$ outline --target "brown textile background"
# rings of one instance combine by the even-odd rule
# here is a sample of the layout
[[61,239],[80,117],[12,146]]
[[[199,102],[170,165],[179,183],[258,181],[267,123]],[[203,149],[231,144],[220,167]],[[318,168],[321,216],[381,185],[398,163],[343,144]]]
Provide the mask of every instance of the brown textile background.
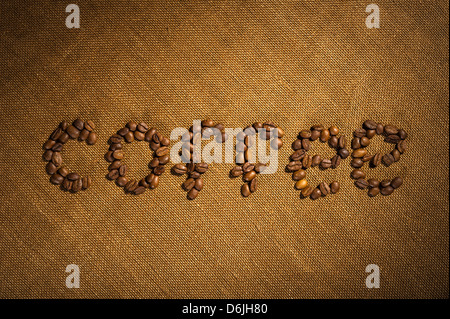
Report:
[[[366,1],[212,2],[77,2],[81,12],[81,29],[66,29],[65,1],[2,1],[0,5],[0,130],[1,134],[0,199],[0,298],[80,298],[84,297],[159,298],[448,298],[449,188],[448,1],[377,1],[381,11],[381,29],[366,29]],[[138,197],[126,195],[105,177],[107,164],[103,158],[108,137],[130,120],[145,121],[167,135],[175,126],[187,127],[195,120],[208,117],[229,127],[242,127],[256,121],[272,120],[286,130],[285,144],[279,155],[280,167],[275,175],[259,177],[259,190],[247,199],[239,195],[241,180],[227,178],[232,164],[213,164],[205,177],[205,188],[195,201],[188,201],[180,186],[184,178],[165,173],[158,188]],[[342,183],[341,193],[315,201],[300,199],[290,175],[283,171],[297,132],[316,123],[339,126],[348,139],[366,118],[403,127],[409,134],[409,149],[397,164],[368,172],[370,176],[392,177],[400,173],[406,183],[390,197],[369,198],[351,183],[349,158],[335,171],[310,170],[311,183],[336,179]],[[69,141],[64,150],[64,160],[70,168],[92,176],[94,185],[86,192],[68,195],[49,183],[41,158],[43,142],[60,121],[78,118],[95,120],[100,141],[94,146]],[[144,176],[150,153],[144,142],[125,146],[132,177]],[[381,267],[381,289],[365,288],[365,267],[373,262]],[[65,266],[75,262],[81,270],[81,289],[65,288]],[[371,152],[389,147],[378,138],[369,148]],[[332,151],[316,142],[312,151],[330,155]]]

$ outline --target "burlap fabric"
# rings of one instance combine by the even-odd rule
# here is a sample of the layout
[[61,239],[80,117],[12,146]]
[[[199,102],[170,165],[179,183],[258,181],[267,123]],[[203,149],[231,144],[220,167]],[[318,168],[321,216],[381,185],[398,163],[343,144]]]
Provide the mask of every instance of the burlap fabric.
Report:
[[[366,2],[186,2],[75,2],[80,6],[81,29],[66,29],[65,1],[0,2],[0,96],[1,114],[0,297],[5,298],[132,298],[439,298],[448,297],[448,193],[449,189],[448,132],[448,1],[380,1],[381,29],[366,29]],[[176,127],[188,127],[194,119],[210,118],[229,127],[242,127],[256,121],[272,120],[286,130],[285,145],[279,153],[280,166],[275,175],[259,177],[259,190],[247,199],[239,195],[241,180],[227,177],[232,164],[213,164],[205,176],[205,186],[196,201],[188,201],[180,185],[185,178],[165,173],[158,188],[138,197],[127,195],[105,177],[107,164],[103,158],[108,137],[130,120],[145,121],[167,135]],[[300,199],[290,175],[283,172],[297,132],[314,124],[337,125],[347,137],[366,119],[397,125],[409,133],[409,149],[394,166],[369,171],[370,176],[382,178],[402,175],[406,183],[390,197],[369,198],[352,184],[349,158],[334,171],[310,170],[310,182],[340,180],[341,193],[315,201]],[[93,177],[93,185],[88,191],[68,195],[49,183],[41,158],[43,142],[60,121],[78,118],[95,120],[100,140],[93,147],[70,141],[62,153],[69,168]],[[144,143],[126,146],[126,159],[133,177],[143,177],[151,154]],[[65,266],[74,263],[81,267],[81,288],[65,288]],[[381,268],[381,288],[367,290],[365,266],[376,263]],[[332,154],[331,150],[314,142],[312,153]],[[379,137],[368,150],[389,149]]]

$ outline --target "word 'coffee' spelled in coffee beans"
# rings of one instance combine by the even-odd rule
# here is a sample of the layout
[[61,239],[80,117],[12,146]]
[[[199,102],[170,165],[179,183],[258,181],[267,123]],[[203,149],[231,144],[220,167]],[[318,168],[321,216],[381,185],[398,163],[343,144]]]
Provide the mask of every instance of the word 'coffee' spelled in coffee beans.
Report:
[[46,166],[46,170],[47,174],[51,175],[50,180],[51,184],[59,185],[62,190],[74,193],[84,190],[90,187],[92,183],[91,177],[87,176],[82,176],[75,172],[71,172],[67,167],[63,166],[63,159],[61,154],[64,146],[68,141],[70,139],[77,139],[81,142],[85,141],[89,145],[94,145],[97,141],[97,134],[93,131],[95,127],[94,123],[90,120],[85,122],[80,119],[76,119],[70,124],[66,121],[61,122],[57,128],[51,133],[47,141],[43,145],[44,152],[43,155],[43,159],[48,162]]

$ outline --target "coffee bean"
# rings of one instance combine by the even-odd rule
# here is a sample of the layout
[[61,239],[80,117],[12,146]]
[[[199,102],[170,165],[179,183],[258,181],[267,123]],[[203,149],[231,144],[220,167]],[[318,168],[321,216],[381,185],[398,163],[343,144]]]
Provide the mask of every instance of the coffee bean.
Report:
[[399,176],[396,177],[391,181],[390,186],[391,186],[395,189],[399,188],[403,183],[403,178],[402,178]]
[[267,122],[263,123],[263,126],[266,127],[266,126],[272,128],[278,127],[271,121],[265,121]]
[[287,166],[287,170],[292,172],[295,171],[296,171],[302,168],[302,162],[300,161],[291,161]]
[[332,194],[336,194],[339,190],[340,189],[340,185],[339,182],[335,181],[333,181],[330,185],[330,191]]
[[364,136],[366,136],[366,130],[362,128],[357,128],[353,133],[354,137],[356,137],[360,138]]
[[93,121],[91,120],[87,120],[84,124],[84,128],[89,131],[93,131],[95,129],[95,125]]
[[369,197],[373,197],[377,196],[380,192],[380,188],[376,187],[372,187],[374,188],[370,188],[368,191],[368,195]]
[[153,169],[153,173],[158,176],[159,176],[163,174],[165,170],[165,166],[161,165],[158,166]]
[[170,157],[169,154],[165,154],[167,155],[164,155],[160,157],[159,156],[159,161],[160,165],[164,165],[168,163],[170,161]]
[[338,146],[339,141],[337,136],[331,136],[329,140],[328,139],[328,143],[329,147],[336,149]]
[[43,154],[43,156],[42,156],[45,161],[51,161],[53,153],[53,151],[51,150],[46,150]]
[[251,163],[247,162],[242,166],[242,171],[245,173],[247,173],[254,170],[255,165]]
[[105,155],[105,160],[109,162],[111,162],[115,161],[115,157],[114,159],[113,154],[114,152],[112,151],[108,151]]
[[81,131],[77,129],[77,128],[72,125],[71,125],[67,128],[66,132],[69,136],[69,137],[73,139],[77,139],[79,136],[80,132]]
[[399,149],[394,149],[391,153],[391,154],[393,157],[395,162],[399,161],[400,159],[401,153],[397,150]]
[[50,140],[48,140],[44,143],[43,148],[46,150],[51,150],[52,148],[56,143],[54,140],[48,139]]
[[401,141],[401,138],[397,135],[389,135],[385,137],[385,142],[393,144],[396,144]]
[[314,190],[315,189],[311,186],[306,186],[308,187],[303,188],[301,192],[301,196],[304,198],[309,197],[312,193]]
[[114,159],[118,159],[119,160],[124,158],[124,154],[123,150],[117,150],[115,151],[114,151],[112,155]]
[[356,186],[361,189],[366,189],[369,185],[367,181],[365,179],[361,178],[357,180],[356,179],[355,184]]
[[127,171],[127,166],[125,165],[121,165],[118,170],[120,176],[125,176]]
[[248,185],[249,185],[249,189],[251,193],[255,192],[257,189],[257,178],[253,178],[255,179],[252,179]]
[[253,156],[254,153],[251,151],[255,151],[251,149],[247,149],[244,153],[244,157],[245,161],[249,162],[254,163]]
[[127,128],[129,128],[129,130],[134,132],[135,131],[137,127],[137,123],[133,121],[129,121],[126,125]]
[[310,146],[311,147],[309,139],[303,139],[302,142],[302,148],[307,151],[310,150]]
[[191,189],[195,186],[195,179],[193,178],[188,178],[182,185],[182,186],[185,191],[189,191]]
[[138,141],[143,141],[145,138],[145,134],[142,132],[138,130],[137,129],[134,133],[134,139]]
[[303,158],[305,155],[306,154],[306,150],[303,149],[299,149],[295,151],[290,157],[292,161],[297,161],[303,159]]
[[389,179],[385,179],[381,181],[380,184],[382,188],[383,188],[387,187],[391,185],[391,181]]
[[353,158],[351,162],[351,166],[354,168],[361,168],[364,164],[364,163],[361,158]]
[[128,182],[128,179],[126,177],[122,176],[121,176],[116,179],[116,185],[120,187],[124,187]]
[[[143,178],[139,181],[138,185],[141,186],[146,187],[144,188],[149,188],[149,184],[147,182],[145,178]],[[118,180],[120,178],[119,176]],[[116,182],[117,184],[117,179]]]
[[74,181],[73,182],[72,186],[71,191],[74,193],[78,192],[82,190],[82,180],[80,179],[78,179]]
[[384,155],[382,161],[383,159],[383,162],[387,167],[394,163],[395,161],[394,157],[389,153]]
[[219,131],[223,131],[225,127],[222,123],[217,123],[214,127],[218,129]]
[[109,165],[108,170],[118,169],[122,166],[122,162],[118,160],[114,161]]
[[58,169],[58,174],[64,177],[65,177],[70,173],[68,169],[66,167],[62,167]]
[[138,186],[133,190],[133,194],[135,195],[139,195],[145,192],[146,191],[146,187],[142,186]]
[[252,123],[254,124],[252,125],[257,132],[259,128],[260,130],[263,126],[263,123],[259,122],[254,122],[256,123]]
[[366,120],[363,124],[363,125],[365,129],[372,130],[376,129],[377,125],[377,123],[371,120]]
[[340,150],[339,148],[338,154],[342,159],[346,159],[348,157],[350,153],[349,152],[346,148],[341,148]]
[[241,188],[241,192],[242,196],[247,197],[251,194],[250,188],[248,184],[246,183],[244,184],[243,184]]
[[398,132],[399,131],[398,128],[392,125],[386,125],[384,128],[384,133],[387,135],[396,135]]
[[398,136],[403,140],[407,138],[408,135],[407,135],[406,131],[405,131],[402,129],[401,128],[398,132]]
[[316,130],[320,132],[324,129],[324,126],[320,124],[315,124],[317,125],[313,125],[311,128],[311,130]]
[[331,192],[331,190],[328,184],[324,182],[322,182],[321,184],[320,182],[319,188],[323,196],[325,196]]
[[[92,183],[92,181],[91,177],[87,176],[84,176],[82,179],[82,189],[86,189],[90,187]],[[88,123],[85,123],[85,127],[87,124]]]
[[239,152],[243,152],[247,150],[247,145],[246,147],[245,143],[238,141],[236,144],[236,151]]
[[123,144],[119,143],[114,143],[110,145],[109,150],[111,151],[120,150],[118,149],[123,149]]
[[134,141],[134,131],[130,131],[124,135],[124,138],[127,143],[130,143]]
[[70,137],[69,136],[66,132],[63,132],[58,139],[58,142],[63,143],[61,144],[65,144],[68,141]]
[[90,132],[86,140],[86,143],[89,145],[94,145],[97,141],[98,137],[96,133],[94,132]]
[[195,170],[200,173],[202,174],[206,172],[208,169],[208,164],[204,163],[197,163],[195,167]]
[[310,196],[311,199],[314,200],[315,200],[321,197],[322,195],[322,194],[319,188],[315,188],[312,192]]
[[300,169],[296,171],[292,174],[292,177],[294,181],[298,181],[304,179],[306,176],[306,171],[302,169]]
[[330,131],[326,129],[324,130],[322,130],[320,136],[320,141],[323,142],[327,142],[329,140],[330,136]]
[[309,139],[311,137],[311,133],[310,130],[302,130],[301,132],[300,130],[299,137],[300,138],[305,139]]
[[53,164],[58,167],[61,166],[61,165],[63,161],[62,157],[60,153],[61,152],[53,152],[51,161],[52,161]]
[[114,170],[110,170],[107,175],[107,178],[111,180],[115,180],[116,179],[120,176],[119,171],[120,170],[115,169]]
[[305,169],[310,168],[312,164],[312,157],[310,155],[306,154],[304,158],[302,160],[302,167]]
[[296,139],[292,144],[292,149],[294,150],[298,150],[302,149],[302,140],[300,139]]
[[331,163],[332,163],[331,166],[334,170],[336,168],[340,165],[341,159],[341,157],[339,155],[336,155],[332,158]]
[[58,167],[51,162],[48,162],[46,165],[46,173],[50,175],[53,175],[58,169]]
[[67,121],[63,120],[65,121],[62,121],[59,125],[59,126],[62,130],[66,130],[68,126],[69,125]]
[[56,141],[60,137],[63,132],[63,130],[59,127],[55,129],[52,133],[49,138],[52,140]]
[[320,136],[321,135],[321,131],[316,130],[312,130],[311,133],[311,135],[310,140],[313,141],[317,140]]
[[187,173],[187,167],[183,164],[179,163],[181,164],[177,164],[172,167],[172,170],[175,174],[182,175]]
[[376,153],[372,159],[372,166],[376,167],[380,165],[382,161],[382,157],[383,157],[381,153],[377,153],[377,155]]
[[149,127],[145,122],[140,122],[137,126],[137,131],[139,131],[143,133],[146,133],[148,131]]
[[356,158],[360,158],[364,157],[367,153],[367,150],[362,148],[356,150],[354,150],[352,154],[352,157]]
[[308,183],[306,179],[302,179],[298,181],[295,184],[295,188],[299,190],[303,189],[308,186]]
[[311,167],[315,167],[319,165],[321,163],[322,159],[320,155],[314,155],[312,158],[312,160]]
[[50,181],[51,183],[57,185],[61,185],[63,183],[64,179],[64,177],[63,177],[57,173],[55,173],[51,176]]
[[125,190],[125,191],[130,193],[134,191],[138,186],[138,182],[134,179],[129,180],[126,184],[124,188]]
[[206,119],[206,120],[201,121],[201,125],[207,127],[212,127],[214,126],[214,122],[210,119]]
[[376,130],[376,134],[379,135],[383,134],[384,132],[384,125],[380,123],[377,123],[376,129],[374,130]]
[[89,135],[90,132],[86,129],[83,129],[80,133],[79,137],[78,138],[79,142],[80,140],[81,142],[86,140]]
[[149,179],[146,179],[147,183],[148,182],[150,190],[151,189],[155,189],[159,184],[159,176],[154,174],[150,174],[154,176],[153,177]]
[[155,152],[157,156],[163,156],[168,154],[169,152],[169,148],[165,146],[163,146],[156,150],[156,152]]
[[368,137],[364,136],[362,138],[361,136],[360,143],[362,147],[367,147],[370,143],[370,139]]
[[346,138],[345,136],[341,136],[340,138],[339,136],[338,143],[338,147],[341,148],[341,149],[346,147]]
[[167,146],[171,143],[170,142],[169,138],[165,137],[163,137],[160,142],[161,145],[163,146]]
[[282,138],[276,138],[271,141],[271,145],[272,149],[277,150],[281,148],[283,144],[282,140],[280,139]]
[[80,119],[79,118],[74,121],[73,121],[72,125],[80,131],[84,129],[84,122]]
[[199,172],[195,171],[188,173],[188,177],[191,178],[197,179],[201,177],[201,174]]
[[193,200],[198,196],[199,192],[197,189],[193,188],[188,192],[187,197],[189,200]]
[[255,178],[256,177],[256,173],[255,171],[251,171],[247,173],[246,173],[243,178],[244,181],[248,182]]
[[63,148],[63,144],[59,142],[58,142],[54,145],[53,146],[51,150],[54,152],[61,152]]
[[258,173],[260,173],[264,171],[267,167],[266,165],[261,163],[257,163],[256,165],[255,163],[255,167],[254,170]]
[[325,169],[327,169],[331,167],[332,165],[332,164],[331,160],[327,159],[323,159],[321,163],[320,164],[320,168]]
[[351,147],[353,150],[361,148],[361,142],[360,144],[361,139],[357,137],[354,137],[352,140]]
[[378,188],[380,185],[380,181],[376,179],[372,178],[368,180],[369,187],[376,188]]
[[69,179],[64,179],[64,181],[62,183],[62,188],[66,191],[71,191],[73,185],[73,181],[67,180]]
[[381,194],[385,196],[391,195],[393,193],[394,189],[392,186],[386,186],[388,187],[381,188]]
[[362,161],[365,162],[370,162],[374,156],[375,155],[367,154],[366,155],[362,157]]
[[121,143],[123,139],[122,136],[118,135],[119,134],[116,134],[112,135],[109,139],[109,144],[114,144]]
[[[150,142],[152,140],[153,136],[156,132],[156,130],[155,128],[151,128],[145,133],[145,137],[144,140],[148,142]],[[189,132],[186,132],[187,140],[188,141],[190,140],[189,136]],[[182,139],[183,141],[183,136]]]
[[370,139],[372,139],[376,134],[376,130],[367,130],[366,133],[366,137]]
[[366,177],[366,173],[363,171],[359,169],[354,169],[351,173],[351,177],[354,179],[365,179]]
[[402,154],[406,151],[407,145],[407,144],[406,140],[403,140],[399,142],[396,146],[397,150]]
[[330,135],[335,136],[339,134],[339,128],[335,126],[332,126],[328,129],[330,133]]

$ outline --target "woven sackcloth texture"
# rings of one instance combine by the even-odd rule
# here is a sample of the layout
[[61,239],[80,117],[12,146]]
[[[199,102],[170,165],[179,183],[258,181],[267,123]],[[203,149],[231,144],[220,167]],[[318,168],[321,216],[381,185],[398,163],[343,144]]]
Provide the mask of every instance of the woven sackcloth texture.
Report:
[[[80,29],[67,29],[65,22],[67,1],[1,1],[0,6],[0,165],[0,298],[448,298],[449,248],[449,172],[448,1],[380,1],[380,29],[367,29],[365,22],[367,1],[175,1],[76,1],[80,9]],[[204,179],[206,184],[196,200],[189,201],[180,186],[186,178],[163,173],[159,187],[140,196],[129,196],[105,177],[108,164],[104,159],[108,137],[130,120],[146,122],[168,136],[175,127],[189,127],[194,119],[209,118],[230,127],[243,127],[257,121],[271,120],[286,131],[276,174],[258,176],[259,190],[247,198],[240,197],[241,180],[228,178],[232,164],[212,164]],[[337,125],[348,140],[366,118],[406,129],[410,149],[390,168],[365,169],[372,178],[404,177],[404,185],[390,196],[370,198],[352,184],[350,158],[334,170],[309,169],[309,182],[340,180],[341,192],[315,201],[300,199],[290,175],[283,170],[292,151],[290,145],[300,130],[315,124]],[[42,144],[61,120],[72,121],[77,118],[94,120],[100,140],[92,146],[69,140],[62,153],[68,168],[93,177],[92,188],[76,194],[65,193],[50,183],[42,157]],[[146,142],[125,145],[130,177],[144,177],[151,155]],[[66,289],[66,265],[77,264],[80,270],[80,289]],[[380,289],[366,289],[366,265],[380,266]],[[310,154],[332,155],[331,149],[315,141]],[[368,151],[386,150],[391,147],[376,136]]]

